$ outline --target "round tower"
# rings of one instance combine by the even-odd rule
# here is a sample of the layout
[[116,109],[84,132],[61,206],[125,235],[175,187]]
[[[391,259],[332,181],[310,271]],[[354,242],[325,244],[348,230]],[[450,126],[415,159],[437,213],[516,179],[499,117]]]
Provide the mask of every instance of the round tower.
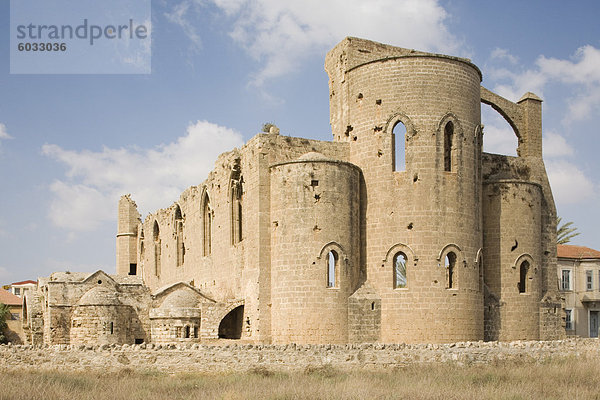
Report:
[[367,275],[369,281],[381,297],[381,342],[445,342],[483,339],[483,298],[478,259],[482,247],[481,196],[480,90],[481,72],[469,60],[399,48],[354,38],[347,38],[328,53],[325,66],[330,78],[330,111],[334,140],[350,143],[350,161],[362,169],[366,188],[366,225],[365,230]]
[[512,180],[497,180],[484,184],[484,194],[486,198],[484,214],[485,220],[484,244],[486,251],[484,263],[485,267],[485,282],[491,292],[500,300],[501,304],[490,303],[493,310],[486,312],[486,340],[539,340],[540,314],[539,309],[543,286],[541,237],[542,233],[541,211],[543,198],[541,186],[535,183]]
[[330,160],[317,153],[310,153],[294,161],[273,165],[271,169],[272,263],[271,278],[272,304],[271,313],[277,316],[272,323],[272,339],[274,343],[346,343],[348,339],[348,297],[356,289],[359,277],[359,198],[360,172],[357,167],[346,162]]

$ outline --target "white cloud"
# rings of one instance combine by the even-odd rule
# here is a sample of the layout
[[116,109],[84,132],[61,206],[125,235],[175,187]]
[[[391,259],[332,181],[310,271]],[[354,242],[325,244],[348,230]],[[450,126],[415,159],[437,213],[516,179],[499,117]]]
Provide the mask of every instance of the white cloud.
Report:
[[189,0],[186,0],[174,6],[171,12],[165,13],[165,17],[171,22],[181,27],[186,35],[192,42],[196,49],[202,47],[202,42],[200,36],[197,32],[194,26],[194,23],[190,21],[190,17],[188,14],[193,3]]
[[[303,1],[281,0],[210,0],[231,21],[230,37],[263,66],[253,75],[252,84],[260,86],[266,80],[280,76],[296,69],[305,57],[315,55],[321,55],[346,36],[356,36],[401,46],[409,46],[419,50],[445,52],[455,54],[460,52],[459,42],[448,30],[444,22],[448,15],[437,0],[380,0],[366,2],[362,0],[307,0]],[[189,0],[185,0],[173,7],[171,12],[167,14],[168,19],[182,27],[193,43],[201,41],[191,19],[195,13]],[[205,4],[206,0],[194,0],[199,5]]]
[[552,192],[557,204],[563,205],[583,203],[593,198],[595,194],[595,186],[578,167],[568,161],[560,160],[552,160],[546,163],[549,180],[552,188]]
[[7,131],[6,126],[2,123],[0,123],[0,153],[2,150],[2,140],[12,139],[12,136],[9,135]]
[[[567,86],[571,93],[567,101],[569,109],[564,118],[564,122],[582,120],[590,116],[595,111],[600,110],[600,50],[590,45],[586,45],[578,49],[569,60],[553,58],[548,58],[542,55],[536,60],[535,68],[518,73],[509,71],[505,68],[490,68],[489,73],[492,78],[502,82],[495,86],[494,90],[502,96],[514,101],[518,100],[522,94],[528,91],[534,92],[542,97],[544,89],[549,83],[559,83]],[[492,54],[491,59],[502,59],[504,52],[495,50]]]
[[508,49],[496,48],[492,51],[491,56],[491,58],[494,59],[503,60],[507,60],[510,64],[514,65],[518,63],[518,57],[515,56],[509,53]]
[[507,127],[500,127],[492,125],[485,125],[484,128],[483,147],[484,151],[490,153],[508,155],[513,156],[517,156],[516,150],[518,146],[518,140],[513,130],[506,123]]
[[494,110],[489,106],[486,106],[482,104],[481,115],[484,126],[483,133],[483,151],[490,153],[508,155],[513,156],[517,155],[516,150],[518,146],[518,140],[516,135],[510,125],[501,117],[499,113]]
[[549,158],[553,158],[566,156],[570,156],[574,154],[574,150],[567,142],[564,137],[556,133],[552,132],[545,132],[543,139],[543,151],[544,157]]
[[174,142],[149,149],[135,147],[114,149],[106,148],[99,152],[66,150],[57,145],[50,144],[44,145],[42,150],[44,154],[66,165],[68,169],[64,179],[54,181],[49,187],[53,195],[50,206],[49,218],[57,226],[74,231],[83,231],[96,229],[102,222],[115,220],[117,201],[122,194],[130,193],[140,206],[141,212],[146,212],[169,205],[178,198],[181,192],[188,186],[201,183],[211,169],[218,155],[244,143],[242,136],[233,130],[204,121],[188,125],[187,133]]
[[12,138],[8,133],[6,129],[6,126],[2,123],[0,123],[0,139],[10,139]]

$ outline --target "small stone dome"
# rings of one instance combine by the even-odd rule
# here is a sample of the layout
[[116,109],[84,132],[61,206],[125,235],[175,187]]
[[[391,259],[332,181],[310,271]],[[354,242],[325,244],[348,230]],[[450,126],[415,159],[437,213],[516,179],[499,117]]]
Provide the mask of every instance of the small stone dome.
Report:
[[115,291],[105,287],[100,286],[91,289],[82,296],[76,305],[84,306],[85,305],[98,305],[105,306],[122,305],[118,298],[118,295]]
[[160,307],[160,309],[179,308],[197,308],[199,301],[199,295],[193,291],[188,289],[178,289],[167,295]]
[[307,153],[306,153],[300,157],[299,156],[299,160],[307,161],[320,160],[329,160],[326,156],[321,153],[317,152],[309,152]]

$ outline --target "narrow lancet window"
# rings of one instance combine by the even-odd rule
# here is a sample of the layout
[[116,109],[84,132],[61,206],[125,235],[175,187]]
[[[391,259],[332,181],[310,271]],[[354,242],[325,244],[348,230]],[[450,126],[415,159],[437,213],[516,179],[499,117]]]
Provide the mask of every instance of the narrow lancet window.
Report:
[[402,122],[398,121],[394,127],[392,131],[394,150],[393,154],[394,156],[394,171],[404,171],[406,168],[405,160],[406,150],[405,146],[406,134],[407,131],[405,126]]
[[176,240],[177,258],[177,266],[181,266],[184,262],[185,252],[185,247],[184,243],[183,230],[184,220],[182,215],[181,208],[177,204],[174,217],[175,233]]
[[456,284],[456,255],[454,252],[450,252],[445,256],[446,279],[446,288],[451,289],[455,288]]
[[453,124],[450,120],[445,126],[444,133],[444,171],[452,171],[452,156],[454,133],[454,128]]
[[210,205],[210,199],[207,193],[204,198],[203,205],[202,210],[203,208],[203,255],[206,256],[211,255],[212,216],[212,211]]
[[407,258],[405,254],[400,252],[395,255],[393,259],[394,271],[394,288],[407,288],[407,269],[406,271]]
[[153,231],[154,249],[154,267],[155,276],[159,277],[161,269],[161,243],[159,227],[157,220],[154,223]]
[[527,291],[527,283],[529,268],[529,262],[525,260],[521,264],[519,270],[520,274],[520,278],[518,286],[519,292],[520,293],[526,293]]
[[333,250],[328,252],[327,261],[327,287],[333,288],[337,286],[338,264],[338,257],[337,253]]
[[242,233],[242,203],[243,193],[242,186],[243,180],[237,169],[232,177],[230,187],[231,220],[231,243],[234,245],[242,241],[243,238]]

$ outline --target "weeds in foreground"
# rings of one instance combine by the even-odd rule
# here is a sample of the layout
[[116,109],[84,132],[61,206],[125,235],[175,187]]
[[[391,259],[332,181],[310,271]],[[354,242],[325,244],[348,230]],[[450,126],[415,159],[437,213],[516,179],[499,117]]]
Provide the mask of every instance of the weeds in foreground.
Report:
[[272,370],[263,366],[257,366],[244,373],[210,374],[170,374],[153,371],[137,372],[129,368],[110,373],[88,372],[0,371],[0,400],[42,399],[49,400],[70,398],[86,400],[99,399],[135,400],[174,399],[445,399],[591,399],[600,400],[600,360],[579,358],[557,358],[540,363],[530,360],[518,362],[498,362],[493,365],[457,366],[453,364],[426,364],[406,366],[379,372],[362,370],[342,371],[327,366],[309,367],[303,371],[286,373]]

